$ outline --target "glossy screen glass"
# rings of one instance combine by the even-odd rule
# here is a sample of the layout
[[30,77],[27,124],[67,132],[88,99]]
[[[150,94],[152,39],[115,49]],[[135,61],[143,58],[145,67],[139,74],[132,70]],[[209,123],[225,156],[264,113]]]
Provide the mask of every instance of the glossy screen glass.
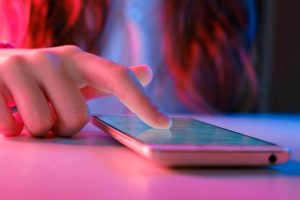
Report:
[[173,124],[171,128],[167,130],[155,129],[151,128],[139,119],[135,117],[121,116],[100,116],[99,119],[126,134],[130,136],[135,138],[140,141],[149,144],[182,144],[205,145],[272,145],[274,144],[269,143],[235,132],[231,131],[218,127],[199,121],[191,119],[183,118],[172,118]]

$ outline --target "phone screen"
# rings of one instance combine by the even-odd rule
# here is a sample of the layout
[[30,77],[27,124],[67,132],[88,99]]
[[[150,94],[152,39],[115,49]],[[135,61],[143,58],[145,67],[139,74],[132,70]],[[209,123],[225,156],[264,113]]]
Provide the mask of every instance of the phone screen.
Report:
[[257,145],[275,145],[270,143],[266,142],[232,131],[192,119],[186,118],[172,118],[173,124],[171,128],[166,130],[162,129],[155,129],[150,127],[143,122],[139,119],[135,117],[121,116],[102,116],[97,118],[119,130],[124,133],[144,143],[151,144],[178,144],[207,145],[246,145],[244,146],[252,145],[250,146]]

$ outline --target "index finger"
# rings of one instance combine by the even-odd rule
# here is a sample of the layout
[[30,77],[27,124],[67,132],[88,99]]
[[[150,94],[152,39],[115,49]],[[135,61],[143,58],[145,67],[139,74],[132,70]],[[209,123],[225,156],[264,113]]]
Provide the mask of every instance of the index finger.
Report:
[[94,55],[90,54],[86,54],[82,56],[81,55],[81,59],[77,59],[78,63],[77,64],[83,76],[84,80],[86,80],[88,84],[102,91],[109,93],[116,96],[122,103],[134,113],[142,120],[146,123],[155,128],[170,128],[171,124],[171,121],[169,117],[158,109],[158,108],[150,99],[146,94],[145,90],[136,78],[130,69]]

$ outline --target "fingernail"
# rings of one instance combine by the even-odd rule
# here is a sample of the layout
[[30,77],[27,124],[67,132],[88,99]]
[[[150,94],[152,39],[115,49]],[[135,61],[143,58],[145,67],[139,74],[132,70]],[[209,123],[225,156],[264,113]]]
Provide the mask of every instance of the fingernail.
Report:
[[167,129],[171,127],[172,125],[172,121],[170,117],[169,117],[161,111],[160,112],[160,113],[158,117],[158,123],[163,127],[161,128],[165,128]]

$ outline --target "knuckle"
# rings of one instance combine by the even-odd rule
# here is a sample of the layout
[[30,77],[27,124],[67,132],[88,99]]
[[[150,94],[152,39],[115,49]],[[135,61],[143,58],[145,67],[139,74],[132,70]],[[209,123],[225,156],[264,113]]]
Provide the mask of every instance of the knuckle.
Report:
[[61,136],[68,137],[73,135],[86,125],[89,120],[89,113],[87,109],[80,109],[82,110],[73,111],[72,114],[68,115],[67,120],[65,120],[63,127],[59,127],[61,128],[57,131],[57,134]]
[[59,52],[63,52],[65,54],[71,54],[81,52],[83,51],[81,48],[75,45],[62,45],[64,46],[54,47],[56,48],[53,48]]
[[67,51],[74,52],[82,51],[81,48],[77,47],[79,46],[73,45],[64,45],[63,48],[65,48]]
[[44,63],[49,63],[56,62],[60,60],[58,55],[54,52],[47,49],[38,49],[40,50],[36,50],[31,53],[31,58],[34,60],[42,61]]
[[69,124],[70,128],[76,128],[81,127],[86,124],[89,118],[89,115],[87,109],[83,109],[72,113],[72,117],[70,117]]
[[143,98],[141,99],[140,100],[140,107],[142,108],[146,108],[151,106],[151,105],[148,99],[147,98]]
[[10,73],[11,74],[22,72],[24,69],[24,68],[26,61],[25,57],[21,55],[11,55],[13,56],[9,56],[2,60],[0,70],[2,74]]
[[123,91],[122,91],[117,88],[121,85],[119,84],[126,83],[131,77],[131,70],[126,67],[120,65],[116,65],[116,66],[112,68],[110,76],[111,81],[109,81],[113,84],[111,84],[109,90],[117,95],[122,95]]
[[63,72],[63,68],[61,67],[63,63],[63,60],[61,56],[55,52],[52,51],[47,49],[40,49],[42,50],[38,50],[31,53],[30,57],[30,61],[33,63],[38,63],[34,65],[32,65],[32,69],[33,68],[37,78],[38,79],[42,82],[44,81],[40,80],[42,74],[45,77],[49,77],[53,72],[55,75],[55,76]]
[[11,55],[6,57],[3,61],[3,64],[16,64],[25,62],[25,59],[23,55],[22,55],[14,54],[16,55]]
[[140,102],[136,104],[139,104],[136,106],[140,108],[140,110],[145,110],[150,111],[152,112],[156,110],[156,107],[149,98],[145,97],[142,97],[139,101]]
[[34,137],[39,137],[43,136],[48,133],[51,128],[53,125],[53,121],[50,119],[46,119],[41,117],[40,120],[35,120],[31,122],[25,123],[27,128],[31,135],[36,136]]

